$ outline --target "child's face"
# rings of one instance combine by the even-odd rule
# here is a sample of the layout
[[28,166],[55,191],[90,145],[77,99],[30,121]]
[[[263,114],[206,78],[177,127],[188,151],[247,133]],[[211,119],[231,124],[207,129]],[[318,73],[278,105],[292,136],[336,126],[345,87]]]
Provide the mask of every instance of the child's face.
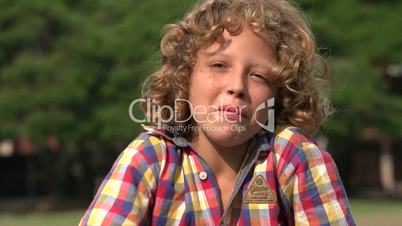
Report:
[[265,108],[257,111],[257,107],[264,103],[274,95],[274,89],[263,76],[269,76],[274,60],[272,47],[268,44],[267,39],[263,39],[262,35],[252,32],[247,26],[243,26],[241,33],[236,35],[232,35],[225,30],[221,37],[211,45],[200,49],[197,56],[197,61],[192,74],[191,80],[189,100],[192,107],[192,115],[198,126],[198,136],[204,136],[213,142],[223,146],[234,146],[242,144],[247,141],[258,132],[261,128],[257,122],[266,123],[268,116],[268,112]]

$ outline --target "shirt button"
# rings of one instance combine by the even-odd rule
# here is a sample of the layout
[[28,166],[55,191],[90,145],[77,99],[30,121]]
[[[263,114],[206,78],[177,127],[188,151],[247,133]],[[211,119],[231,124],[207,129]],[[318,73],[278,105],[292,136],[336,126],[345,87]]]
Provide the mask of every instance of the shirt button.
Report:
[[199,178],[202,180],[206,180],[207,178],[207,173],[204,171],[203,171],[199,173]]

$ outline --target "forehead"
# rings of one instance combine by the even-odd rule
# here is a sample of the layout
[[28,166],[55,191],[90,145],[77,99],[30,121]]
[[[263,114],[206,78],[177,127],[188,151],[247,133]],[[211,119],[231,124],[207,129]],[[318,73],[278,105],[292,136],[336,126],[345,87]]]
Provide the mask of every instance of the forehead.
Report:
[[234,34],[224,30],[222,34],[211,44],[200,49],[199,55],[207,57],[217,55],[245,55],[249,57],[258,58],[262,58],[273,59],[274,52],[273,51],[273,45],[269,35],[267,33],[259,32],[255,32],[251,30],[247,25],[243,25],[241,31]]

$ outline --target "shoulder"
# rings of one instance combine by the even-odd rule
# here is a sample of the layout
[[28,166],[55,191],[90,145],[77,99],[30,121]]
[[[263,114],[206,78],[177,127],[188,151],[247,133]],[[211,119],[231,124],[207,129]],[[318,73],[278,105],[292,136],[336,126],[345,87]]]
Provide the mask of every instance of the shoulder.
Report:
[[329,153],[321,148],[314,139],[308,135],[301,129],[297,127],[289,126],[280,126],[276,131],[274,135],[273,144],[273,148],[275,155],[277,163],[277,168],[282,169],[290,166],[293,168],[310,168],[315,166],[324,164],[328,162],[332,163],[333,162],[332,158]]
[[122,151],[117,160],[117,165],[120,165],[132,167],[145,171],[152,168],[152,169],[157,171],[161,168],[165,161],[166,157],[166,143],[162,136],[148,132],[142,132]]
[[142,132],[129,144],[125,150],[127,152],[138,153],[145,156],[159,155],[163,153],[165,149],[166,144],[164,139],[159,135],[150,133],[151,132]]
[[328,225],[330,224],[355,225],[351,215],[346,194],[335,164],[329,153],[324,150],[309,136],[304,133],[301,129],[294,127],[280,127],[276,132],[274,138],[273,151],[279,183],[281,199],[288,215],[290,219],[294,219],[293,224],[300,225],[309,224],[309,222],[315,222]]
[[313,138],[312,138],[308,135],[301,129],[297,127],[291,126],[281,126],[276,129],[276,130],[274,134],[274,145],[281,150],[287,148],[300,146],[301,144],[310,143],[316,144]]

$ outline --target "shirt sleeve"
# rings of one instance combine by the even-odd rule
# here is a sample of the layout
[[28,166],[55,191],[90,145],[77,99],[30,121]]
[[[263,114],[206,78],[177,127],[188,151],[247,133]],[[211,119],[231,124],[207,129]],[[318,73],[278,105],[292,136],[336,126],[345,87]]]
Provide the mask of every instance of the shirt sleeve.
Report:
[[274,147],[280,150],[276,154],[276,159],[281,200],[290,225],[356,225],[352,217],[347,197],[335,164],[330,154],[322,150],[313,142],[305,136],[288,131],[279,135]]
[[79,224],[80,225],[144,225],[149,219],[148,215],[153,203],[153,196],[160,170],[162,159],[161,155],[163,147],[161,140],[155,137],[148,137],[140,136],[135,140],[123,151],[115,162],[111,170],[103,181],[91,204],[85,213]]

